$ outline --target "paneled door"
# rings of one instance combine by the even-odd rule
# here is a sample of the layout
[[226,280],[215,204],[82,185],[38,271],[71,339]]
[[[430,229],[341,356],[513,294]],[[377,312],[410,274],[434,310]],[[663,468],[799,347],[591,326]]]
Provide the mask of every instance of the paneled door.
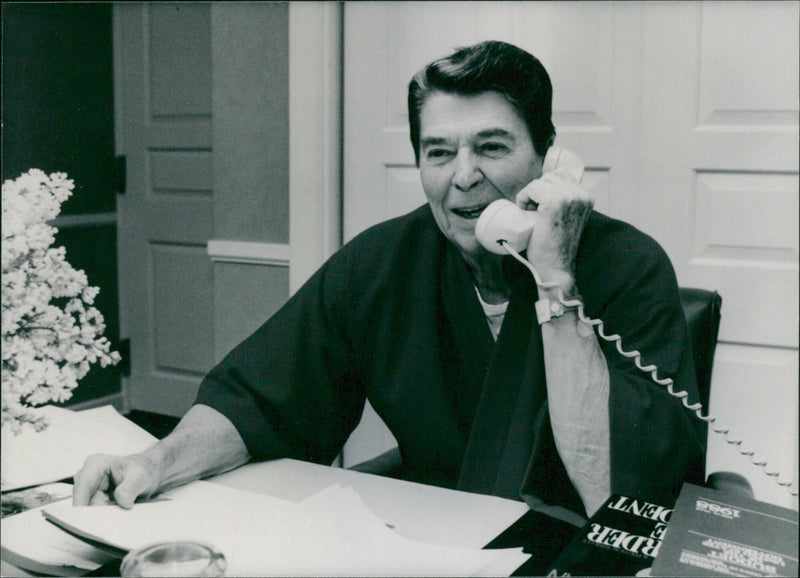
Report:
[[212,234],[213,212],[211,44],[210,39],[210,4],[178,3],[118,3],[114,5],[117,120],[117,152],[127,160],[127,188],[118,200],[121,316],[122,335],[131,339],[131,374],[124,383],[129,408],[181,416],[190,407],[203,374],[211,368],[214,357],[213,326],[213,269],[205,247]]
[[[655,237],[667,250],[676,267],[681,285],[715,289],[723,295],[723,322],[714,375],[712,409],[730,426],[744,426],[741,435],[774,465],[796,481],[797,460],[798,128],[797,3],[744,3],[372,2],[345,4],[344,83],[344,184],[343,225],[345,242],[371,224],[412,209],[425,201],[408,138],[406,92],[411,75],[427,62],[459,46],[487,39],[507,40],[534,53],[548,69],[554,86],[554,119],[560,144],[575,151],[588,165],[584,183],[595,197],[597,210],[628,221]],[[758,498],[791,505],[792,499],[722,441],[710,441],[710,468],[740,471],[752,480]],[[366,459],[394,442],[370,408],[345,449],[345,465]]]

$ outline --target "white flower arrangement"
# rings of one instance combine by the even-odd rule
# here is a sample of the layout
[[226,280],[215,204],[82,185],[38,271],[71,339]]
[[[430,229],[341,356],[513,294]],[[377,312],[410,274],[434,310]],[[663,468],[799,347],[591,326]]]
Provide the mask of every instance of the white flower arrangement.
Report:
[[110,342],[103,335],[105,328],[103,316],[92,304],[100,289],[89,285],[85,272],[73,269],[66,259],[64,247],[52,248],[57,230],[46,223],[59,214],[62,203],[71,196],[75,184],[63,173],[46,174],[35,168],[15,179],[5,181],[2,186],[2,428],[18,433],[28,424],[39,430],[48,426],[46,420],[30,410],[44,403],[66,401],[95,362],[105,366],[119,362],[120,354],[110,351]]

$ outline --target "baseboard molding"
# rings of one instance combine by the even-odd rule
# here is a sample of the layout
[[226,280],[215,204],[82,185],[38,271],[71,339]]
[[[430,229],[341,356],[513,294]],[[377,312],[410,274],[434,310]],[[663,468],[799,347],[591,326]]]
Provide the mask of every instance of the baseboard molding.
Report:
[[119,413],[126,413],[124,394],[118,393],[89,400],[79,403],[73,405],[69,405],[69,409],[76,411],[85,410],[108,405],[112,405]]
[[290,262],[289,245],[258,242],[237,241],[216,239],[212,239],[207,242],[207,251],[213,262],[266,265],[288,267]]
[[117,224],[117,216],[116,212],[106,212],[104,213],[92,213],[73,215],[60,215],[49,221],[48,224],[59,229],[104,225]]

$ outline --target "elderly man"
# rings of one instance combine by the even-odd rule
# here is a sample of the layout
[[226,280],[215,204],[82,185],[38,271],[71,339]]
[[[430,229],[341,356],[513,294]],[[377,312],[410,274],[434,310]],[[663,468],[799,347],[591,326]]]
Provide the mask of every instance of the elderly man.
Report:
[[[397,438],[406,479],[564,508],[590,516],[613,491],[658,501],[673,498],[682,482],[703,468],[699,428],[681,404],[581,320],[575,307],[558,307],[562,300],[583,302],[587,315],[604,320],[606,332],[620,334],[624,348],[637,351],[693,399],[697,398],[690,348],[672,265],[657,243],[629,225],[594,212],[587,194],[565,170],[543,174],[543,160],[556,135],[551,119],[552,90],[547,72],[534,56],[507,43],[486,41],[434,62],[415,75],[409,87],[410,134],[428,203],[409,214],[373,227],[342,248],[263,326],[233,350],[202,382],[195,404],[170,436],[143,453],[126,457],[92,456],[75,478],[74,503],[101,503],[112,499],[128,509],[136,498],[256,460],[290,457],[330,464],[356,426],[367,398]],[[496,199],[508,199],[531,211],[534,228],[525,255],[543,282],[538,286],[528,269],[513,258],[488,251],[476,240],[475,223],[485,208]],[[546,315],[537,315],[537,302],[556,306]]]

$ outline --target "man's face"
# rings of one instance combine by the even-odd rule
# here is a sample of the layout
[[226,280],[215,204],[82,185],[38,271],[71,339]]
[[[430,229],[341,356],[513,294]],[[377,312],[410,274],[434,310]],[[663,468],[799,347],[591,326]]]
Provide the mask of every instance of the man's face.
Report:
[[444,235],[457,246],[466,257],[486,253],[475,237],[475,224],[483,209],[494,200],[505,198],[513,202],[516,194],[531,181],[541,176],[543,159],[535,152],[527,126],[512,105],[498,92],[486,92],[468,96],[434,92],[423,104],[420,117],[420,167],[422,184],[437,223]]

